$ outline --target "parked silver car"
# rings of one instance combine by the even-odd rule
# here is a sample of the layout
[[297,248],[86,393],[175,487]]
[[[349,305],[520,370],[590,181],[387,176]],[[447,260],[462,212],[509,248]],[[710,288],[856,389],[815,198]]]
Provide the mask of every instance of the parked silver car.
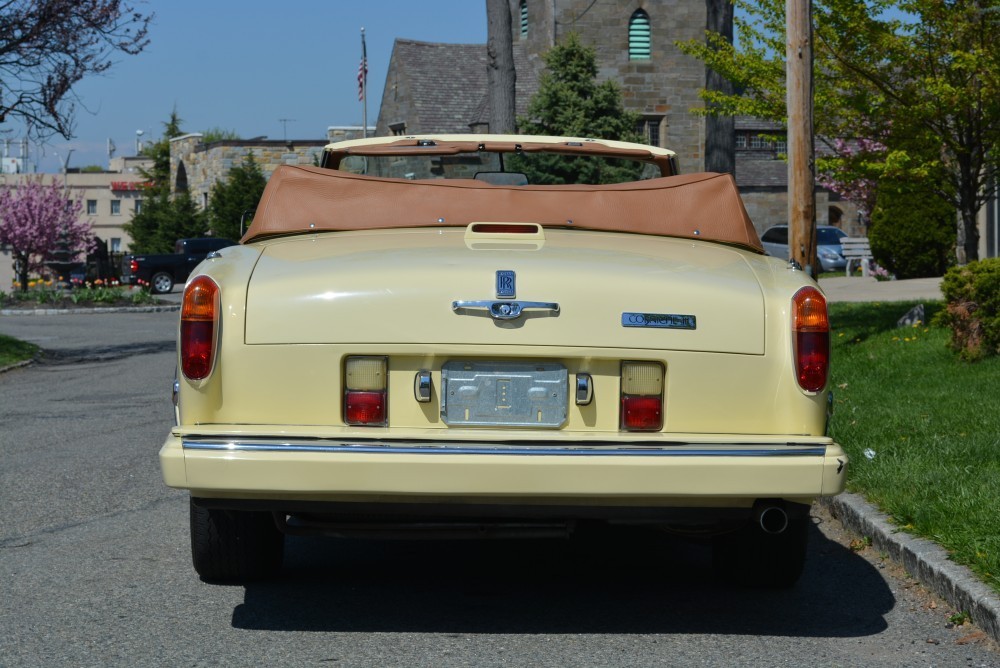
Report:
[[[827,272],[844,271],[846,264],[840,240],[848,235],[837,227],[826,225],[819,225],[817,229],[817,255],[823,270]],[[782,259],[789,259],[788,238],[788,226],[783,224],[774,226],[765,231],[761,238],[762,244],[769,255]]]

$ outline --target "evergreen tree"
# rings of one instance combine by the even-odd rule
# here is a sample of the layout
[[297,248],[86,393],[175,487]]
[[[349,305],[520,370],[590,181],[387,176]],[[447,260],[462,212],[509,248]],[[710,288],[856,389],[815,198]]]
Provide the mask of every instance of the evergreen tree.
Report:
[[[543,57],[548,69],[541,75],[539,89],[529,104],[528,116],[519,118],[518,124],[521,132],[527,134],[593,138],[627,141],[640,141],[636,129],[639,119],[638,115],[624,108],[620,89],[614,81],[597,82],[596,50],[583,44],[575,33],[570,33]],[[592,183],[611,183],[638,178],[642,165],[631,161],[611,161],[582,157],[533,155],[511,160],[511,166],[526,173],[531,184]]]
[[238,240],[241,236],[241,220],[244,212],[255,209],[266,184],[266,180],[251,150],[244,159],[242,165],[232,168],[226,180],[215,183],[212,188],[208,210],[210,228],[214,236]]
[[143,206],[123,228],[133,239],[129,250],[134,253],[172,253],[177,239],[203,236],[207,229],[206,216],[187,191],[171,194],[170,163],[170,139],[182,135],[181,125],[182,121],[175,108],[164,126],[164,137],[144,148],[143,154],[153,160],[152,168],[142,172],[147,181],[143,189]]

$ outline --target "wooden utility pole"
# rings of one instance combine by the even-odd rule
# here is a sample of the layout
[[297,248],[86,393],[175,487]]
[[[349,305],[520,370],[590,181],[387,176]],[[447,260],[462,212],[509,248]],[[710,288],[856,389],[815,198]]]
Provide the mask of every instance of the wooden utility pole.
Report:
[[815,162],[814,158],[812,69],[813,63],[812,38],[812,0],[786,0],[786,70],[788,133],[788,210],[790,259],[796,260],[807,273],[814,275],[816,251],[815,210]]

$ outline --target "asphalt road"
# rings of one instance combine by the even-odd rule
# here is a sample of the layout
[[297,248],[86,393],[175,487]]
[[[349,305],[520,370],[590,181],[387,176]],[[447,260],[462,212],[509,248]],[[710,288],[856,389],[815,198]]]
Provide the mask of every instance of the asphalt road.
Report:
[[948,628],[951,611],[870,550],[853,551],[839,524],[817,508],[807,569],[798,587],[784,593],[730,589],[712,579],[706,548],[681,542],[620,537],[601,545],[552,542],[389,542],[290,538],[283,579],[246,587],[202,584],[190,567],[186,495],[162,486],[156,454],[171,423],[170,386],[173,375],[174,313],[0,317],[0,332],[38,343],[48,351],[40,363],[0,375],[0,665],[5,666],[801,666],[1000,666],[1000,652],[972,626]]

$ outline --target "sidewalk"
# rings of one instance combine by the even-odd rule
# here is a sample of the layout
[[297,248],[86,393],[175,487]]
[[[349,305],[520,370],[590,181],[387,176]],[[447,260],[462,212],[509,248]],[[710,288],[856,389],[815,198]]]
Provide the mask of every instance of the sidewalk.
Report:
[[887,281],[878,281],[872,277],[854,277],[835,276],[831,277],[823,277],[818,281],[829,302],[872,302],[930,300],[944,300],[940,288],[942,277]]

